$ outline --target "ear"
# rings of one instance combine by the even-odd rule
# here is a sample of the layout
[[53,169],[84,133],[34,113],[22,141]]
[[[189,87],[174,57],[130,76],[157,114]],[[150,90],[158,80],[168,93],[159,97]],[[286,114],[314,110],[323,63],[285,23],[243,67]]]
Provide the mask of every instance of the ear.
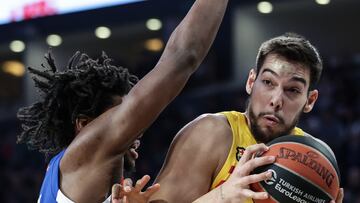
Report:
[[310,90],[309,95],[307,99],[307,102],[303,110],[304,113],[307,113],[311,111],[312,110],[315,103],[318,97],[318,89],[317,91],[316,89],[311,91]]
[[75,131],[76,135],[80,132],[82,128],[86,126],[86,125],[92,121],[93,120],[89,117],[85,115],[81,114],[79,115],[78,116],[75,121]]
[[249,73],[249,74],[246,84],[246,92],[250,95],[252,91],[253,86],[256,79],[256,71],[253,69],[251,69]]

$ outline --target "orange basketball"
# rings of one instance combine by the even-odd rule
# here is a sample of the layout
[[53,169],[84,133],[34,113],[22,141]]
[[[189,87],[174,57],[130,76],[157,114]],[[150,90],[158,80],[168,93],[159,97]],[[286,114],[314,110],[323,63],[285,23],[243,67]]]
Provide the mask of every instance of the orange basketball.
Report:
[[261,156],[268,156],[266,155],[276,156],[276,162],[272,164],[260,167],[254,170],[254,173],[259,173],[270,170],[273,175],[271,179],[266,181],[262,181],[251,185],[251,189],[255,191],[265,191],[269,193],[269,198],[265,200],[254,200],[255,203],[273,203],[277,202],[284,203],[327,203],[336,198],[339,188],[339,171],[335,156],[329,147],[323,143],[311,137],[290,135],[276,138],[268,144],[269,150]]

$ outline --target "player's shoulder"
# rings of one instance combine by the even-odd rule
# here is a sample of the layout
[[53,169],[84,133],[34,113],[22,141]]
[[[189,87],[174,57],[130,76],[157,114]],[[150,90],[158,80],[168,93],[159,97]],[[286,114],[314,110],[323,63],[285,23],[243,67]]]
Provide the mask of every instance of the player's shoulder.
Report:
[[193,140],[197,140],[203,143],[208,143],[212,145],[211,143],[220,144],[218,143],[225,140],[223,139],[232,139],[232,133],[231,128],[227,120],[226,116],[220,114],[214,113],[216,114],[203,114],[199,116],[188,124],[180,131],[179,136],[190,138]]
[[195,119],[194,120],[192,123],[198,127],[213,131],[214,129],[217,133],[217,131],[224,131],[229,130],[231,129],[229,124],[225,115],[218,113],[207,113],[199,116]]
[[[176,151],[178,152],[182,150],[181,154],[190,156],[191,158],[195,153],[198,158],[200,157],[207,161],[207,165],[212,165],[213,166],[217,165],[221,157],[225,156],[232,142],[232,132],[230,127],[225,116],[220,114],[204,114],[199,116],[195,119],[186,125],[176,136],[173,141],[171,145],[171,151]],[[213,163],[213,165],[209,163]]]

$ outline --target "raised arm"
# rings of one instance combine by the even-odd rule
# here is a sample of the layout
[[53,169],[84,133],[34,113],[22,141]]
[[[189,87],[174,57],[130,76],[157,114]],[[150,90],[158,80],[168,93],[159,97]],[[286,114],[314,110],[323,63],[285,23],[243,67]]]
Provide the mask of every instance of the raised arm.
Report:
[[[227,4],[227,0],[197,0],[188,13],[172,34],[159,61],[153,70],[148,74],[136,85],[125,99],[122,105],[116,109],[116,113],[112,116],[114,120],[114,125],[109,129],[115,131],[112,142],[117,152],[124,150],[136,137],[136,136],[150,125],[164,108],[181,90],[190,76],[199,66],[203,59],[206,55],[215,37],[223,17]],[[116,125],[119,123],[125,124],[125,126]],[[123,122],[125,117],[127,122]]]
[[[140,134],[156,119],[158,115],[172,100],[181,90],[192,73],[196,70],[203,59],[206,55],[214,39],[223,17],[227,4],[227,0],[197,0],[179,25],[172,34],[159,61],[153,70],[149,73],[135,85],[128,95],[124,96],[121,104],[110,109],[84,127],[67,149],[60,165],[61,177],[61,188],[67,196],[83,198],[86,193],[89,199],[93,196],[106,193],[107,187],[110,186],[109,177],[114,168],[110,167],[114,160],[119,158],[119,154],[123,153]],[[84,178],[84,176],[91,174],[91,179]],[[100,187],[94,188],[94,184]]]
[[[100,136],[108,151],[116,154],[124,151],[137,137],[142,132],[156,119],[158,115],[181,90],[190,76],[199,66],[201,62],[206,55],[214,39],[219,27],[227,5],[227,0],[197,0],[188,13],[172,34],[159,61],[153,70],[140,80],[123,100],[122,104],[113,108],[94,121],[83,134],[93,134],[84,136],[84,141],[88,142],[89,136],[95,137]],[[103,146],[97,139],[95,147]]]

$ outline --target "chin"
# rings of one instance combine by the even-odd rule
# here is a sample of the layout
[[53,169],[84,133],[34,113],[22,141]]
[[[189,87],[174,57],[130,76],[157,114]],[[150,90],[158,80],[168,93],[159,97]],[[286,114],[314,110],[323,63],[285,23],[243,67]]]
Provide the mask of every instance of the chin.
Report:
[[264,143],[270,142],[271,141],[276,138],[281,136],[281,131],[277,131],[273,129],[265,128],[264,128],[261,133],[261,138],[260,136],[259,141],[263,142]]

